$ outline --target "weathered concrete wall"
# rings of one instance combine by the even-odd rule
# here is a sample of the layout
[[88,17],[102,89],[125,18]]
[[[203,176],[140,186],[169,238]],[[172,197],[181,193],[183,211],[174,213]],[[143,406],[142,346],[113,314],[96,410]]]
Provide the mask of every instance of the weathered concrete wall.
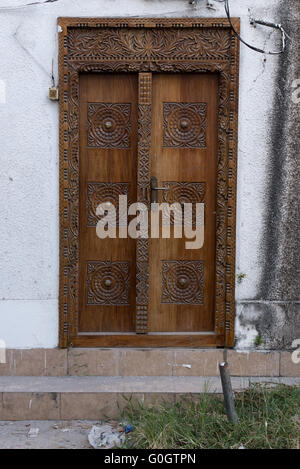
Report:
[[287,44],[286,53],[280,56],[277,69],[272,81],[274,92],[269,121],[265,131],[270,135],[267,153],[266,176],[264,187],[265,197],[263,211],[263,234],[259,250],[260,274],[258,287],[254,299],[246,301],[241,298],[238,305],[237,328],[238,346],[251,346],[251,339],[255,336],[262,339],[261,348],[278,349],[291,348],[293,340],[300,338],[300,226],[299,198],[300,178],[299,162],[300,148],[300,130],[299,119],[300,97],[295,88],[300,85],[300,54],[298,45],[300,37],[300,3],[296,0],[289,2],[280,2],[277,8],[277,18],[285,27],[292,39]]
[[[0,336],[10,348],[53,347],[57,346],[58,292],[58,104],[47,100],[53,58],[57,78],[57,16],[225,16],[222,4],[213,1],[216,11],[206,8],[206,0],[199,0],[197,6],[188,5],[188,0],[98,0],[80,1],[60,0],[49,4],[13,9],[27,0],[10,0],[6,2],[12,10],[0,9],[0,81],[1,163],[0,182],[2,191],[0,236],[1,252],[0,309]],[[240,100],[237,232],[237,273],[245,273],[246,277],[237,287],[237,348],[251,348],[257,335],[265,339],[265,348],[290,347],[292,340],[300,337],[298,318],[299,250],[297,220],[297,139],[299,135],[297,116],[299,105],[292,102],[292,81],[300,77],[297,37],[299,20],[299,1],[293,0],[287,3],[281,0],[231,0],[232,16],[241,16],[241,31],[247,40],[260,46],[271,47],[276,33],[249,24],[249,16],[283,22],[293,39],[293,45],[283,57],[264,56],[241,46],[240,79]]]

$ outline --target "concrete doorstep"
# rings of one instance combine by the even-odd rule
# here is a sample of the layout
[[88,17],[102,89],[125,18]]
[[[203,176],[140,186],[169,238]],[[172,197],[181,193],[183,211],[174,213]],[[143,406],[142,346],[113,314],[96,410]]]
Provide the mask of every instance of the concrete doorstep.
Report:
[[[0,420],[74,420],[79,419],[102,420],[108,418],[118,418],[120,414],[120,409],[126,406],[130,398],[133,404],[137,400],[149,405],[163,401],[174,402],[187,397],[201,398],[201,393],[207,392],[214,393],[222,393],[220,377],[152,376],[143,377],[139,376],[116,377],[104,376],[97,377],[91,376],[37,377],[22,376],[18,377],[2,376],[0,380]],[[249,382],[256,383],[266,383],[275,385],[281,383],[289,385],[300,384],[300,378],[278,377],[232,377],[232,386],[235,391],[243,390],[249,386]]]
[[[0,376],[34,376],[38,377],[77,376],[156,376],[219,377],[219,363],[224,360],[222,349],[196,349],[188,348],[144,349],[116,348],[112,349],[78,348],[69,349],[32,349],[24,350],[10,349],[6,350],[4,363],[0,363]],[[300,377],[300,364],[293,363],[291,351],[246,351],[228,350],[227,355],[231,376],[242,377]]]

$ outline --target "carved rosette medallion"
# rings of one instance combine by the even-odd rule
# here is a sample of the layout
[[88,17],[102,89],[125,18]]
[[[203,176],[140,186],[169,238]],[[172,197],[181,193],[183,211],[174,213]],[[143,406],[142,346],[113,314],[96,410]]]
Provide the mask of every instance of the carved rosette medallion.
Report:
[[162,303],[185,304],[194,304],[203,305],[204,263],[203,261],[185,261],[162,261],[162,296],[161,301]]
[[87,263],[87,305],[129,305],[129,262],[124,262],[96,261]]
[[131,104],[96,103],[88,103],[88,146],[108,149],[109,148],[130,149],[130,124]]
[[[192,225],[195,226],[196,220],[196,211],[195,204],[204,202],[206,186],[205,182],[175,182],[163,181],[161,185],[169,190],[163,192],[163,201],[169,205],[178,204],[180,205],[180,209],[173,211],[168,208],[170,207],[164,207],[164,212],[166,216],[168,210],[169,212],[170,222],[172,226],[177,220],[181,220],[181,215],[183,220],[183,211],[188,220],[192,219]],[[191,213],[183,205],[187,203],[192,204]]]
[[111,220],[106,216],[107,220],[111,222],[112,226],[124,226],[127,222],[127,218],[125,214],[120,220],[119,217],[119,196],[126,195],[127,197],[127,204],[129,207],[128,191],[129,193],[129,183],[113,183],[87,182],[87,226],[91,227],[95,227],[97,223],[101,218],[101,216],[96,215],[96,211],[99,204],[107,203],[112,205],[116,210],[116,224],[115,222],[115,218],[113,215]]
[[206,148],[206,127],[207,105],[206,103],[163,103],[163,119],[164,125],[163,147],[198,148]]

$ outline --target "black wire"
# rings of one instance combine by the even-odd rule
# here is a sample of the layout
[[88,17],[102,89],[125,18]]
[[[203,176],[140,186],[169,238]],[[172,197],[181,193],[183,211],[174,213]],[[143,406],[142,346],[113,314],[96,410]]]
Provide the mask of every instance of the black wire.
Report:
[[220,3],[224,1],[224,5],[225,11],[226,14],[232,30],[236,37],[244,44],[249,48],[255,51],[260,53],[267,54],[275,55],[280,54],[284,52],[285,46],[285,37],[286,35],[284,29],[278,24],[273,24],[269,23],[267,24],[261,21],[256,23],[275,28],[280,30],[282,35],[282,48],[280,51],[276,52],[267,52],[263,50],[249,44],[244,40],[241,37],[235,29],[232,22],[229,7],[229,0],[225,0],[221,1],[218,0]]
[[28,7],[29,6],[41,5],[49,3],[53,3],[58,1],[60,0],[45,0],[43,1],[38,1],[25,4],[12,6],[10,7],[8,6],[0,7],[0,10],[6,11],[19,9]]
[[241,37],[235,29],[232,23],[232,22],[229,9],[229,5],[228,0],[224,0],[225,5],[224,3],[225,12],[229,21],[231,28],[238,39],[248,47],[253,50],[261,53],[265,53],[264,52],[263,50],[249,44],[244,40]]

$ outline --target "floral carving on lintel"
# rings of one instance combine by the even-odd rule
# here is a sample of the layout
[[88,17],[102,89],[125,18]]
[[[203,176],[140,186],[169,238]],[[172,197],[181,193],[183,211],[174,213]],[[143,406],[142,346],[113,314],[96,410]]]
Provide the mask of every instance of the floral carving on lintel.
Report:
[[153,61],[166,60],[200,60],[209,59],[228,60],[230,56],[230,37],[226,30],[207,28],[203,30],[196,30],[192,28],[187,28],[183,30],[177,29],[160,28],[156,29],[140,29],[132,28],[124,29],[106,28],[98,30],[90,28],[70,28],[68,39],[68,46],[69,58],[74,59],[84,56],[86,58],[97,58],[97,60],[149,60]]

